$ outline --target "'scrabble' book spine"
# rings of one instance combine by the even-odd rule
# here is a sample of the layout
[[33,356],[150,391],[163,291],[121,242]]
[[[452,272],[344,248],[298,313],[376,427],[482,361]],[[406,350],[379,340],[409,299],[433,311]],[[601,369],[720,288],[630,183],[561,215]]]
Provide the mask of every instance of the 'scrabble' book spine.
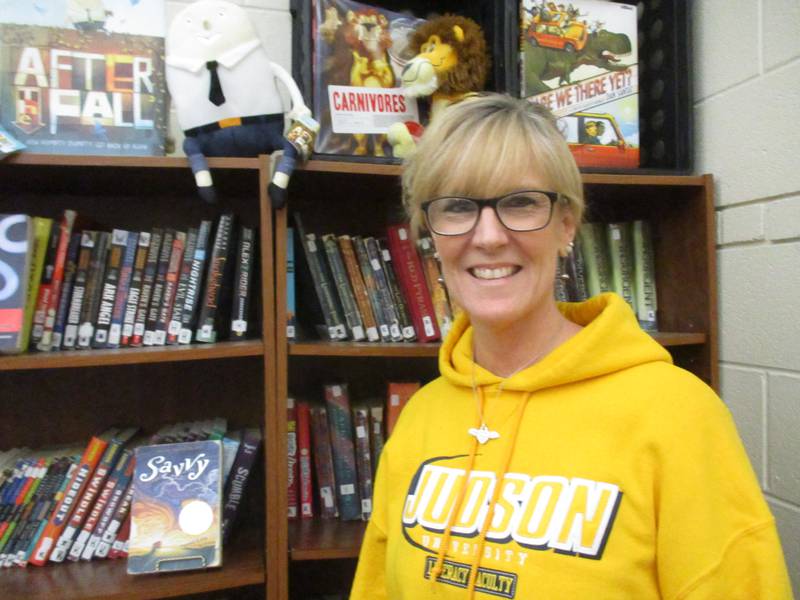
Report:
[[241,442],[226,486],[224,495],[225,501],[222,513],[222,538],[223,542],[229,538],[239,512],[246,487],[254,466],[262,438],[261,430],[257,428],[248,428],[243,431]]

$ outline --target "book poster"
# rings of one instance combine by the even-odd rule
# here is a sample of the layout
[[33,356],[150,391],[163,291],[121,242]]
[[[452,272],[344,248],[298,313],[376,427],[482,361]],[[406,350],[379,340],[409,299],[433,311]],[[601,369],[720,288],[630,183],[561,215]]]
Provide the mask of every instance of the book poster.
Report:
[[559,118],[559,128],[567,140],[579,166],[621,168],[636,168],[639,164],[638,62],[637,49],[637,6],[597,0],[575,0],[567,5],[539,0],[521,0],[521,38],[520,42],[521,92],[523,97],[546,106]]
[[386,131],[394,122],[419,121],[417,100],[405,95],[399,85],[402,70],[409,58],[408,45],[412,32],[423,20],[349,0],[315,0],[312,28],[313,52],[313,111],[321,126],[314,150],[319,153],[384,157],[391,157],[391,148],[386,139]]
[[197,441],[191,442],[140,447],[136,451],[133,500],[131,507],[131,528],[128,567],[128,572],[134,574],[195,569],[221,565],[221,484],[222,448],[220,441]]
[[167,113],[164,68],[165,1],[159,0],[0,0],[0,125],[27,146],[27,151],[37,153],[93,155],[163,155]]

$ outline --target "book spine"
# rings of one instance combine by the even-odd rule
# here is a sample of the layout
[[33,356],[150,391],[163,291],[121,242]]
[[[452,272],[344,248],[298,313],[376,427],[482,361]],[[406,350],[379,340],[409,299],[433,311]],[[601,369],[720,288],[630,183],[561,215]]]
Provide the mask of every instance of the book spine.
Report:
[[100,299],[95,325],[92,343],[92,348],[107,348],[109,332],[118,288],[122,262],[126,249],[129,235],[129,231],[114,229],[111,236],[111,242]]
[[387,406],[385,415],[386,437],[390,435],[404,407],[413,394],[419,389],[420,384],[416,382],[389,382],[387,388]]
[[304,519],[314,517],[313,502],[311,440],[311,417],[309,404],[300,401],[297,405],[297,434],[299,485],[300,509],[300,516]]
[[286,303],[287,314],[286,331],[286,336],[287,340],[293,340],[297,338],[296,295],[296,286],[294,240],[294,229],[290,227],[286,229],[286,288],[287,292]]
[[440,339],[440,334],[436,320],[430,294],[426,284],[424,272],[418,255],[411,241],[408,227],[404,225],[393,225],[388,228],[388,244],[394,263],[397,267],[397,274],[399,282],[408,303],[409,309],[419,342],[428,342]]
[[250,297],[253,279],[255,248],[255,230],[241,225],[237,247],[236,270],[234,281],[234,292],[231,313],[231,339],[244,339],[248,331],[248,322],[250,303]]
[[106,232],[97,232],[97,236],[93,247],[84,297],[81,307],[81,314],[76,347],[80,349],[90,349],[94,336],[95,324],[102,291],[105,273],[106,259],[109,252],[110,234]]
[[568,283],[568,292],[569,300],[573,302],[580,302],[585,300],[589,297],[588,292],[586,276],[586,267],[584,257],[583,249],[580,237],[576,237],[573,250],[567,258],[568,272],[570,276]]
[[293,398],[287,398],[287,449],[288,471],[288,519],[293,520],[298,517],[298,500],[299,496],[298,475],[298,462],[297,425],[297,407]]
[[353,416],[355,435],[355,447],[357,472],[361,502],[361,516],[363,521],[368,521],[371,515],[372,507],[373,480],[370,451],[369,413],[367,408],[358,408],[353,410]]
[[[82,558],[88,560],[92,558],[95,548],[88,545],[94,531],[109,502],[114,490],[129,463],[132,453],[129,449],[116,454],[109,464],[114,464],[113,470],[109,473],[91,508],[81,528],[77,533],[67,555],[67,560],[76,561]],[[106,452],[110,450],[110,445]],[[97,470],[100,471],[100,465]]]
[[368,341],[372,342],[380,340],[380,336],[377,324],[371,305],[366,286],[361,273],[351,238],[347,234],[338,237],[338,244],[356,304],[364,326],[364,332]]
[[412,341],[416,340],[416,334],[408,311],[408,307],[399,286],[394,265],[385,240],[378,240],[379,247],[388,284],[392,295],[399,319],[402,336],[405,341]]
[[395,342],[403,341],[403,335],[400,326],[400,322],[386,275],[383,266],[383,261],[377,241],[371,237],[366,237],[364,243],[369,261],[377,287],[382,309],[386,318],[388,323],[391,340]]
[[617,293],[622,296],[632,309],[636,311],[636,300],[634,294],[633,263],[633,255],[631,235],[631,223],[609,223],[607,231],[613,289]]
[[373,479],[374,479],[379,459],[382,452],[385,438],[384,433],[384,410],[382,406],[374,406],[370,408],[370,437],[372,456]]
[[431,300],[442,337],[446,336],[452,325],[452,316],[448,302],[447,295],[437,260],[433,243],[431,239],[426,237],[419,240],[419,246],[422,259],[422,263],[428,288],[431,293]]
[[167,329],[166,343],[170,345],[177,345],[181,327],[181,318],[186,296],[191,269],[197,245],[199,228],[193,227],[188,230],[186,238],[186,243],[177,286],[175,294],[173,310],[171,316]]
[[128,518],[133,496],[134,488],[132,477],[129,483],[116,510],[103,535],[97,550],[96,555],[100,558],[110,557],[116,539],[121,536],[123,527]]
[[212,225],[211,221],[206,220],[201,222],[198,232],[196,246],[192,258],[189,276],[187,281],[186,294],[180,313],[180,330],[178,336],[178,344],[191,344],[195,323],[196,311],[201,291],[209,238]]
[[78,260],[81,242],[81,233],[73,233],[71,239],[67,254],[67,261],[65,266],[61,293],[57,310],[55,322],[53,327],[52,350],[57,350],[61,349],[70,309],[76,275],[78,267]]
[[384,311],[379,290],[367,252],[366,246],[363,238],[356,236],[352,238],[353,245],[368,296],[377,324],[378,331],[381,341],[392,341],[388,318]]
[[173,239],[172,247],[165,278],[161,304],[158,311],[158,315],[155,327],[154,345],[165,345],[167,341],[167,333],[174,308],[174,302],[181,270],[186,242],[186,232],[177,231]]
[[32,222],[31,218],[23,214],[0,215],[0,268],[3,284],[0,300],[0,353],[18,353],[26,350],[21,345],[23,333],[26,298],[26,284],[30,278],[31,259],[35,242]]
[[43,334],[47,309],[52,291],[52,282],[55,269],[56,257],[58,253],[61,230],[61,225],[52,227],[49,236],[47,248],[45,255],[44,264],[40,279],[33,317],[30,335],[30,346],[35,349],[41,339]]
[[151,233],[143,231],[139,233],[133,267],[128,294],[125,304],[124,314],[122,324],[120,346],[127,346],[131,344],[136,317],[136,313],[142,290],[142,283],[146,261],[150,246],[151,240]]
[[54,262],[49,294],[46,302],[43,326],[40,338],[37,344],[37,350],[46,352],[51,350],[53,339],[53,331],[59,306],[68,251],[72,236],[72,231],[76,217],[75,211],[65,210],[59,225],[59,238]]
[[315,471],[320,503],[320,516],[324,519],[335,518],[338,514],[336,489],[331,443],[328,424],[327,412],[324,407],[316,407],[311,409],[311,425]]
[[350,337],[354,341],[362,341],[366,338],[363,322],[356,303],[342,258],[336,236],[332,234],[322,236],[322,242],[331,274]]
[[209,262],[204,290],[202,297],[196,332],[196,340],[200,342],[215,342],[217,337],[217,311],[221,295],[221,289],[225,276],[225,272],[228,267],[229,252],[233,230],[233,215],[224,213],[219,220]]
[[122,331],[126,308],[131,286],[131,282],[137,250],[139,232],[127,232],[127,240],[121,264],[117,289],[109,331],[107,347],[118,348],[122,341]]
[[657,300],[654,255],[652,233],[649,222],[638,220],[633,222],[633,248],[635,279],[635,296],[637,304],[637,317],[642,328],[647,331],[658,331],[657,314],[658,305]]
[[164,233],[162,241],[161,248],[158,258],[158,263],[153,282],[152,292],[146,318],[143,345],[148,346],[156,345],[156,326],[158,321],[159,313],[163,300],[167,274],[170,266],[170,261],[173,251],[173,242],[176,234],[175,230],[167,229]]
[[136,311],[132,335],[130,341],[130,345],[135,346],[141,346],[144,340],[148,311],[152,297],[152,293],[158,268],[158,264],[165,232],[159,228],[152,230],[150,243],[143,273],[140,296]]
[[131,516],[129,510],[122,524],[109,552],[108,557],[112,559],[122,558],[127,556],[127,551],[131,525]]
[[344,520],[355,520],[361,518],[361,508],[357,485],[358,484],[355,459],[354,442],[347,384],[324,385],[327,412],[333,459],[337,498],[340,517]]
[[243,433],[241,441],[226,488],[224,496],[225,500],[222,512],[221,537],[224,543],[229,537],[240,509],[247,482],[254,467],[256,457],[261,444],[262,436],[261,430],[257,428],[246,428]]
[[91,477],[75,507],[52,552],[50,558],[51,562],[62,562],[67,556],[73,544],[75,537],[81,529],[93,506],[97,497],[105,483],[106,479],[112,470],[121,449],[121,444],[115,440],[106,446],[101,459],[97,464]]
[[306,251],[306,256],[317,296],[325,320],[327,336],[332,340],[343,340],[347,338],[346,328],[341,315],[338,310],[337,301],[334,297],[333,281],[326,276],[325,261],[319,250],[315,234],[306,234],[301,240]]
[[82,558],[87,560],[94,557],[103,558],[107,556],[107,551],[102,555],[100,551],[100,545],[107,530],[131,483],[135,463],[132,450],[126,450],[128,457],[123,463],[124,469],[119,476],[112,490],[107,504],[87,544],[86,549],[82,555]]
[[70,478],[63,495],[37,542],[30,557],[29,562],[37,566],[44,566],[49,558],[59,537],[64,529],[79,498],[82,494],[103,454],[107,445],[105,441],[94,436],[90,441],[84,453]]
[[33,217],[33,253],[27,281],[27,287],[22,329],[19,341],[19,348],[24,351],[28,349],[34,314],[38,297],[38,292],[43,270],[53,223],[52,219]]

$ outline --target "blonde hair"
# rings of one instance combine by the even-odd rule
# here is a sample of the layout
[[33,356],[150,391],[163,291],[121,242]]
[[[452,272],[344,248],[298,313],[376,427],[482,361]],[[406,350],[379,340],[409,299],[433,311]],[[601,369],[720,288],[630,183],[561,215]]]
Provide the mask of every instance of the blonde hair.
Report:
[[525,173],[536,175],[549,190],[559,192],[565,200],[562,206],[571,211],[577,223],[581,222],[584,209],[583,185],[580,174],[566,142],[558,129],[552,113],[541,105],[502,94],[488,93],[466,99],[445,109],[437,115],[426,130],[415,151],[406,161],[402,179],[404,204],[414,232],[425,226],[420,206],[424,201],[446,194],[460,194],[479,197],[488,197],[513,190]]

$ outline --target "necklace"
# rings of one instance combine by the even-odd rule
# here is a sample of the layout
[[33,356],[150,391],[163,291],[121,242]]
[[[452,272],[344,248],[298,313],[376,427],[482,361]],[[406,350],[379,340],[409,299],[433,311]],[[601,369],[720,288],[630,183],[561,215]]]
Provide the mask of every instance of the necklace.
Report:
[[[476,407],[480,423],[478,428],[469,428],[467,432],[471,436],[475,437],[479,444],[484,445],[489,441],[501,437],[498,432],[490,429],[487,425],[483,413],[484,399],[482,391],[479,393],[476,381],[475,364],[476,366],[474,339],[473,340],[471,374],[471,384],[473,396],[476,403]],[[557,339],[563,328],[563,322],[543,350],[538,353],[530,360],[510,374],[502,379],[498,387],[495,399],[496,402],[501,396],[504,384],[513,377],[537,362],[549,352],[552,342]]]

